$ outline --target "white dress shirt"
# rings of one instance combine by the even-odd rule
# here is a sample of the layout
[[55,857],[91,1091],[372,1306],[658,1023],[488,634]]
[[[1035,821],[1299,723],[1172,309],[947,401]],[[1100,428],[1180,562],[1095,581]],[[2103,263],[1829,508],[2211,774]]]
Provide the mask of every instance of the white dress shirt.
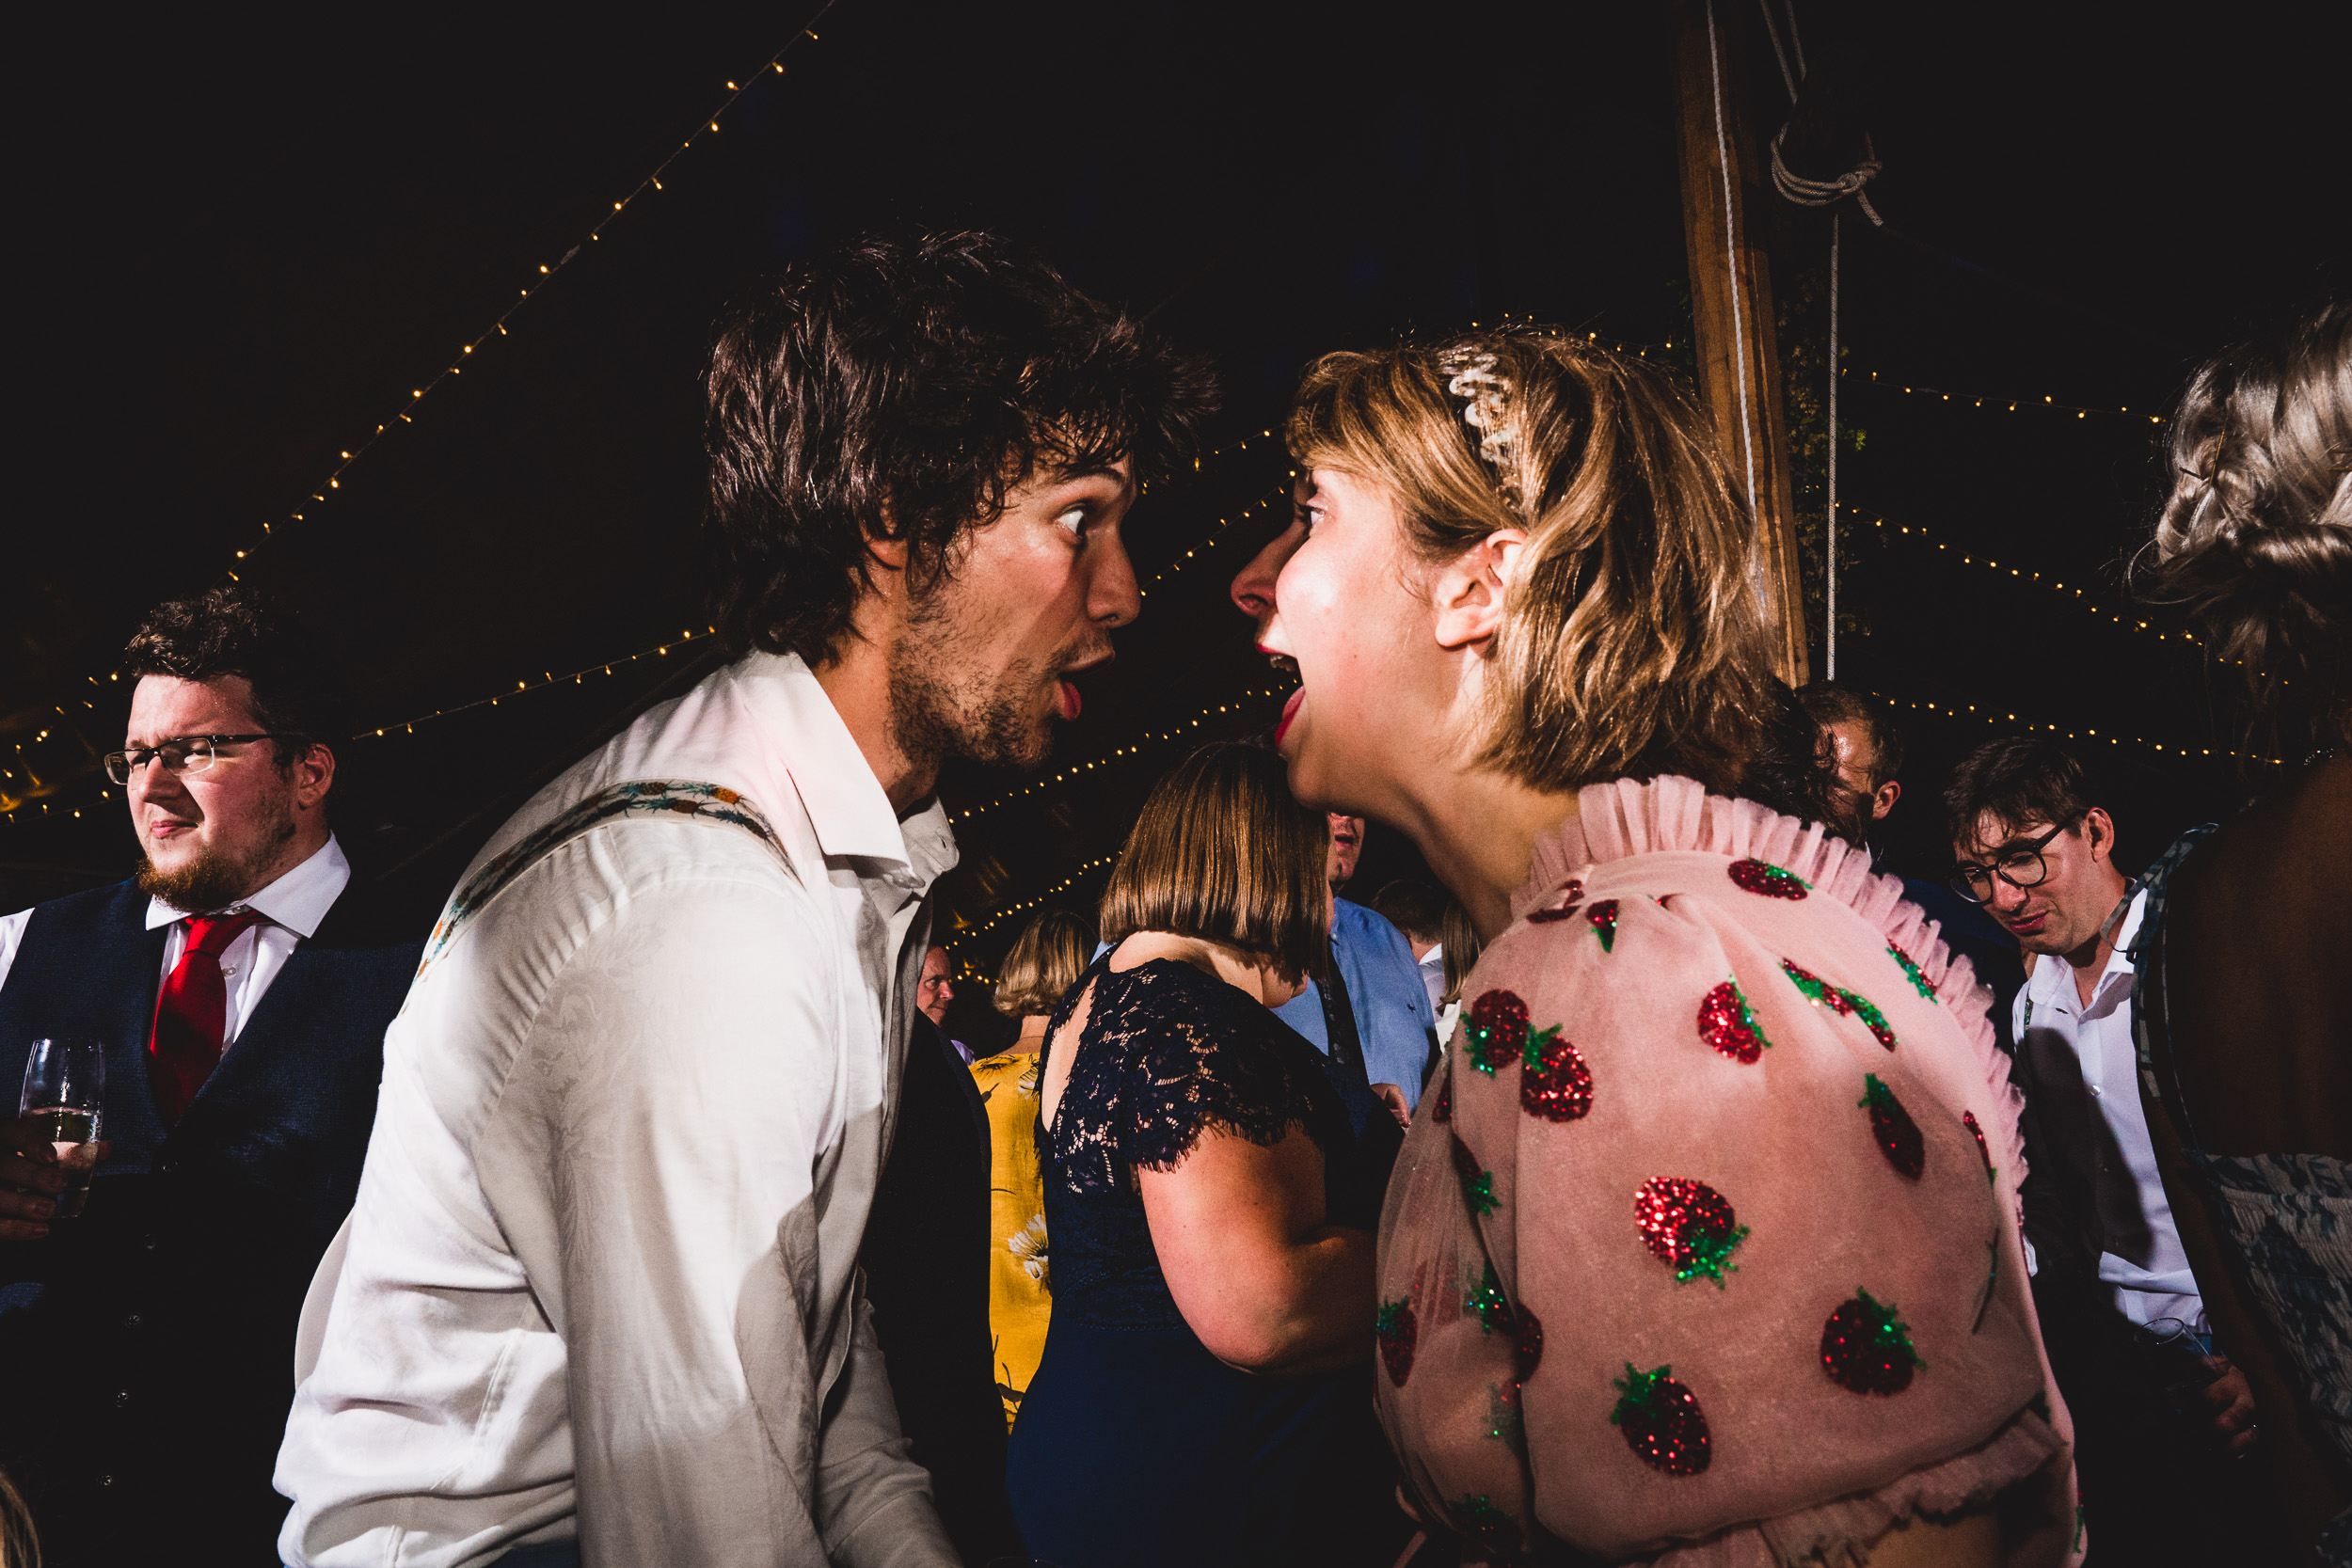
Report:
[[630,780],[707,781],[741,792],[763,813],[790,857],[735,829],[646,816],[612,820],[545,853],[473,915],[421,973],[387,1037],[385,1076],[357,1206],[313,1282],[297,1345],[297,1390],[275,1482],[294,1501],[278,1546],[290,1565],[446,1568],[488,1562],[516,1545],[576,1538],[591,1568],[806,1564],[946,1568],[956,1561],[930,1498],[928,1476],[909,1461],[855,1271],[856,1253],[889,1139],[928,930],[928,890],[955,856],[937,801],[901,822],[822,689],[798,657],[754,655],[653,711],[533,799],[483,848],[477,867],[575,803]]
[[2108,1247],[2099,1258],[2099,1278],[2113,1288],[2116,1307],[2136,1324],[2169,1316],[2202,1333],[2206,1327],[2201,1296],[2161,1180],[2142,1106],[2130,1006],[2133,972],[2128,954],[2143,916],[2147,894],[2135,895],[2088,1006],[2080,999],[2074,968],[2060,956],[2044,956],[2013,1003],[2014,1037],[2036,1062],[2047,1064],[2055,1045],[2070,1054],[2079,1069],[2081,1086],[2107,1133],[2090,1162],[2101,1222]]
[[[331,833],[324,846],[253,895],[217,912],[251,910],[267,918],[241,933],[222,951],[221,965],[227,992],[223,1046],[231,1045],[300,941],[312,936],[351,879],[350,864]],[[148,930],[169,925],[158,981],[168,976],[185,952],[188,912],[151,897],[145,924]],[[0,986],[5,984],[33,911],[25,910],[0,919]]]

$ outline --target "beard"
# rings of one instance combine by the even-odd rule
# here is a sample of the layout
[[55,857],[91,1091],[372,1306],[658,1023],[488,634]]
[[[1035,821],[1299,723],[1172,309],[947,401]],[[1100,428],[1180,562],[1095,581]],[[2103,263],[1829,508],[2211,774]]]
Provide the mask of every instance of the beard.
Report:
[[1037,697],[1054,677],[1053,667],[1040,661],[1019,660],[993,674],[966,673],[972,647],[982,640],[959,626],[951,605],[952,589],[944,581],[915,605],[904,651],[889,672],[890,727],[894,746],[913,764],[933,769],[948,756],[962,756],[989,766],[1028,768],[1041,765],[1052,752],[1051,718],[1037,711]]
[[163,871],[144,856],[135,876],[140,891],[185,913],[197,914],[219,909],[259,891],[260,877],[280,847],[296,835],[297,828],[291,807],[279,801],[273,816],[263,823],[254,847],[243,854],[208,843],[184,865],[171,872]]

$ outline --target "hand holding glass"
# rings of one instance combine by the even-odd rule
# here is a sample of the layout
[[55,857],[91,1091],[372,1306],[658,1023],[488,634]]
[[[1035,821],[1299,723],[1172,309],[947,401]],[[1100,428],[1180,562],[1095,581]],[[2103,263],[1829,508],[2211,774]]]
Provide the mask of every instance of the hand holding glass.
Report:
[[43,1126],[67,1177],[67,1187],[56,1198],[56,1218],[79,1216],[87,1201],[91,1176],[99,1156],[104,1069],[103,1047],[98,1041],[61,1039],[34,1040],[27,1058],[19,1114]]

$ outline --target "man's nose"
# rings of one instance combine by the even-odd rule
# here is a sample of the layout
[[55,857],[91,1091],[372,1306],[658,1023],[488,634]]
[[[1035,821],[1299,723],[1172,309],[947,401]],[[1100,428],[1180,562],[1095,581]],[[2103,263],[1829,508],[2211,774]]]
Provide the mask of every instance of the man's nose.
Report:
[[1991,878],[1992,886],[1991,904],[1994,909],[2004,912],[2022,908],[2027,896],[2026,890],[2015,886],[2001,877],[1995,875]]
[[1114,531],[1092,558],[1092,575],[1089,583],[1088,609],[1091,617],[1114,628],[1134,623],[1140,614],[1140,592],[1131,557],[1126,550],[1123,539]]
[[1263,629],[1277,609],[1276,584],[1282,568],[1303,542],[1303,530],[1295,523],[1264,546],[1233,578],[1229,592],[1233,604]]

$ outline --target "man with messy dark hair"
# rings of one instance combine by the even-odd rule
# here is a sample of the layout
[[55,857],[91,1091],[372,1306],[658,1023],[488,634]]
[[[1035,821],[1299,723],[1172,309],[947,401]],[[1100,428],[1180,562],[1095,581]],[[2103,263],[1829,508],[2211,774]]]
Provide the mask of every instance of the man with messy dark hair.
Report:
[[707,541],[715,619],[739,658],[570,770],[495,834],[451,899],[387,1049],[382,1106],[355,1216],[311,1293],[299,1387],[277,1481],[295,1503],[278,1546],[286,1563],[825,1563],[930,1568],[957,1561],[924,1469],[909,1460],[855,1262],[901,1102],[934,882],[956,857],[934,780],[948,757],[1034,766],[1080,703],[1073,678],[1111,657],[1109,634],[1141,608],[1120,529],[1143,483],[1190,462],[1209,395],[1200,372],[1038,262],[986,235],[856,242],[761,289],[723,324],[707,378],[711,473]]

